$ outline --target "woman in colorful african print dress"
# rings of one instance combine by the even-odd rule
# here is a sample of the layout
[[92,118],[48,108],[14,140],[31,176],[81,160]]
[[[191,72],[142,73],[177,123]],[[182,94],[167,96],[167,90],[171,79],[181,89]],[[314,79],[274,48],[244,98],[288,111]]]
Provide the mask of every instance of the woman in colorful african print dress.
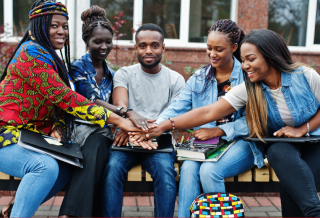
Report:
[[65,57],[67,68],[71,70],[70,64],[68,40],[68,13],[64,5],[50,1],[38,0],[32,5],[32,9],[29,15],[30,21],[29,29],[22,39],[6,67],[1,79],[0,90],[0,171],[13,176],[22,178],[15,197],[15,202],[11,213],[11,217],[32,217],[41,203],[48,199],[56,193],[68,182],[70,174],[70,166],[45,155],[22,148],[16,144],[18,139],[20,130],[25,129],[33,130],[42,134],[56,136],[65,140],[70,140],[72,132],[74,116],[78,117],[96,124],[103,128],[112,123],[128,130],[132,129],[137,130],[131,122],[116,115],[104,108],[96,105],[70,89],[66,67],[54,50],[65,48]]

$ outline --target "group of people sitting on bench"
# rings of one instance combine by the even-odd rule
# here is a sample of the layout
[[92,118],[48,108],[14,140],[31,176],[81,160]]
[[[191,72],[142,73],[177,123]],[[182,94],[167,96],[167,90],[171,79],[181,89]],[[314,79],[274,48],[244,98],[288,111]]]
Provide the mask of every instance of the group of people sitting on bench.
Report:
[[[114,30],[103,9],[95,5],[82,13],[82,36],[88,52],[71,64],[67,9],[63,4],[48,0],[36,0],[29,13],[30,25],[5,68],[0,82],[0,171],[22,179],[15,196],[15,202],[2,210],[1,216],[22,217],[31,217],[42,203],[51,198],[68,183],[63,202],[60,209],[60,217],[90,217],[94,216],[121,217],[124,181],[127,172],[139,162],[152,177],[154,188],[154,217],[173,217],[177,190],[179,194],[179,217],[189,217],[191,202],[202,192],[225,192],[224,178],[236,176],[255,166],[263,167],[265,154],[280,181],[280,192],[283,217],[320,217],[320,202],[315,185],[320,182],[320,143],[307,145],[303,144],[281,143],[266,144],[243,141],[247,136],[261,138],[272,135],[279,137],[301,137],[305,135],[320,135],[320,77],[316,71],[301,63],[294,62],[283,38],[274,32],[266,29],[255,30],[246,35],[232,20],[218,20],[209,30],[207,44],[208,65],[199,70],[185,83],[183,76],[161,64],[162,55],[165,50],[164,34],[161,28],[154,24],[142,24],[136,32],[134,46],[139,64],[120,68],[116,73],[108,66],[106,59],[112,50]],[[238,140],[218,162],[207,162],[185,161],[181,169],[179,191],[176,186],[174,165],[176,153],[136,153],[110,150],[112,146],[123,146],[129,141],[150,150],[158,148],[151,140],[166,130],[194,128],[193,136],[201,141],[219,136],[225,140]],[[17,143],[21,129],[27,129],[62,140],[71,140],[81,145],[83,156],[83,169],[77,168],[48,156],[20,147]],[[76,117],[98,125],[79,124],[74,121]],[[117,127],[114,137],[108,124],[113,124]],[[55,52],[64,48],[64,58]]]

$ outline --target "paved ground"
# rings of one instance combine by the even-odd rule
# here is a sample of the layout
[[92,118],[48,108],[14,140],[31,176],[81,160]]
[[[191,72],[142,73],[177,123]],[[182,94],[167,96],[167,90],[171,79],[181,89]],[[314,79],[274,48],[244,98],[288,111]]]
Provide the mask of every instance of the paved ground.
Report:
[[[281,206],[279,197],[240,197],[245,205],[245,217],[281,217]],[[153,217],[153,204],[154,206],[153,196],[147,196],[145,197],[124,197],[123,204],[123,217]],[[52,198],[40,206],[40,207],[35,214],[35,217],[54,217],[58,216],[59,209],[63,199],[60,195]],[[0,208],[10,203],[14,198],[9,196],[5,196],[0,198]],[[175,207],[175,212],[174,216],[177,217],[178,206],[177,201]]]

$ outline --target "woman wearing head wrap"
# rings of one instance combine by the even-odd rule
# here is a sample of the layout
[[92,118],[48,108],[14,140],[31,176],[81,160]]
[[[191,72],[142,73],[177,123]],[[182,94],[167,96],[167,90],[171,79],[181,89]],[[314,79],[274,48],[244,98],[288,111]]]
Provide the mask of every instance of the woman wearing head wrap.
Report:
[[[23,178],[17,191],[11,217],[31,217],[42,202],[48,199],[60,190],[67,182],[70,174],[68,165],[60,162],[46,155],[28,150],[17,145],[20,129],[28,129],[42,134],[56,136],[65,140],[71,140],[74,116],[78,117],[96,124],[103,128],[109,123],[122,126],[121,128],[132,129],[133,124],[102,107],[96,105],[70,89],[67,70],[71,70],[68,40],[68,13],[66,8],[63,4],[50,1],[38,0],[33,4],[29,14],[30,22],[29,28],[14,52],[2,76],[0,86],[0,171],[13,176]],[[55,51],[65,48],[65,64]]]

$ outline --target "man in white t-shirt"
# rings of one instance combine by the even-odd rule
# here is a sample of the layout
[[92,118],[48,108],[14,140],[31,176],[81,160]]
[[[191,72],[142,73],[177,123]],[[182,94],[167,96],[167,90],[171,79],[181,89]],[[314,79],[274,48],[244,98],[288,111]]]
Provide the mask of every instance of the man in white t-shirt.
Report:
[[[135,49],[137,53],[137,57],[140,63],[133,66],[123,67],[116,72],[114,79],[113,104],[119,106],[117,110],[117,114],[124,115],[134,122],[139,127],[146,130],[149,126],[149,122],[154,119],[169,106],[170,103],[177,97],[184,87],[185,81],[183,77],[178,73],[160,64],[162,58],[162,54],[165,49],[164,40],[164,34],[161,28],[154,24],[144,24],[136,31],[136,40]],[[174,213],[175,200],[176,196],[176,183],[175,179],[176,173],[174,169],[175,152],[169,153],[142,153],[115,151],[111,151],[108,164],[105,169],[103,177],[103,186],[104,188],[102,209],[104,217],[121,217],[123,193],[123,182],[128,171],[139,162],[150,174],[154,182],[154,203],[155,207],[154,214],[157,217],[172,217]],[[115,136],[114,146],[119,146],[125,144],[128,140],[128,135],[124,130],[119,130]]]

